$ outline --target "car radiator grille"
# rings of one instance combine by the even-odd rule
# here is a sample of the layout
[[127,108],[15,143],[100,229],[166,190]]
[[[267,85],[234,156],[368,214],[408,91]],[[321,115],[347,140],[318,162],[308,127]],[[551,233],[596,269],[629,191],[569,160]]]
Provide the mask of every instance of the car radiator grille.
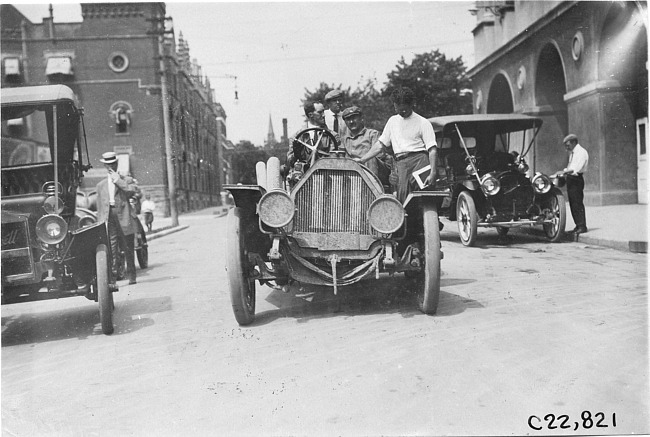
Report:
[[21,221],[17,222],[2,223],[2,274],[4,277],[29,274],[33,272],[31,256],[31,252],[29,248],[27,225],[27,221]]
[[508,215],[508,219],[512,215],[513,209],[519,217],[526,215],[527,210],[533,202],[534,196],[532,185],[528,184],[520,184],[519,177],[511,174],[505,175],[500,179],[501,187],[500,193],[491,198],[492,202],[492,206],[496,209],[499,214]]
[[375,199],[374,194],[359,174],[353,171],[329,170],[319,170],[310,177],[295,195],[295,202],[297,210],[294,220],[294,232],[343,232],[358,233],[364,235],[371,235],[372,231],[368,222],[366,213],[370,205]]

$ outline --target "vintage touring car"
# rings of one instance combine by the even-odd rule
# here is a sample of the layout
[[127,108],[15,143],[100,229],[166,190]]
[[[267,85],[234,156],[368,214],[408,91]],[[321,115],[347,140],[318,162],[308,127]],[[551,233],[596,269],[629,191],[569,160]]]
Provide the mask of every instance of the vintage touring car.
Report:
[[104,223],[90,223],[76,208],[77,188],[84,172],[90,168],[90,164],[82,165],[83,152],[80,133],[83,123],[82,114],[71,88],[61,85],[2,89],[2,166],[1,170],[2,186],[2,305],[6,304],[76,296],[83,296],[99,303],[99,314],[103,334],[113,333],[113,292],[118,290],[109,276],[110,246],[108,242],[107,229]]
[[440,213],[451,220],[457,220],[460,239],[465,246],[475,245],[478,227],[495,228],[500,235],[506,235],[510,228],[524,226],[541,226],[550,242],[558,242],[564,233],[566,218],[566,203],[561,190],[554,186],[549,176],[536,171],[529,177],[530,168],[524,159],[533,145],[543,121],[539,118],[515,114],[473,114],[429,118],[435,130],[439,149],[439,179],[435,188],[449,191],[450,196],[442,207]]
[[[312,128],[317,139],[313,145],[303,144],[312,150],[311,161],[306,165],[299,163],[300,178],[295,178],[296,171],[290,171],[289,182],[281,175],[279,159],[271,157],[267,163],[258,163],[258,185],[227,185],[236,205],[228,214],[227,267],[232,306],[237,322],[242,325],[252,323],[255,317],[256,283],[284,286],[293,282],[331,286],[336,295],[340,287],[373,277],[378,280],[380,273],[404,272],[416,282],[420,310],[427,314],[435,314],[438,305],[440,286],[440,264],[442,256],[439,232],[438,207],[447,192],[421,191],[411,193],[403,204],[386,191],[379,179],[364,166],[345,156],[345,152],[338,149],[337,140],[326,130]],[[333,150],[316,159],[320,141],[333,143]],[[297,134],[296,139],[310,131],[306,130]]]

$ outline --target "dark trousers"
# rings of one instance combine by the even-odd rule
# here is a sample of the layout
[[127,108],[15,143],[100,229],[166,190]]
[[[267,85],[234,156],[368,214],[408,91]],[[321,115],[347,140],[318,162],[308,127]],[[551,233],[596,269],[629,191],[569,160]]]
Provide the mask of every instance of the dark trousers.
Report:
[[[404,158],[396,161],[396,165],[398,180],[397,193],[397,197],[400,202],[403,203],[408,195],[417,184],[412,174],[414,172],[430,164],[428,153],[423,152],[410,154]],[[426,176],[425,174],[422,178],[424,180]]]
[[114,280],[120,279],[118,277],[120,257],[119,256],[119,251],[124,249],[127,266],[127,275],[129,279],[136,280],[136,274],[134,252],[134,238],[133,234],[125,235],[122,230],[117,215],[111,210],[108,217],[108,231],[111,248],[112,259],[111,262],[111,268]]
[[584,179],[582,175],[575,176],[567,175],[566,178],[566,183],[571,213],[574,221],[577,227],[586,227],[586,216],[584,204]]

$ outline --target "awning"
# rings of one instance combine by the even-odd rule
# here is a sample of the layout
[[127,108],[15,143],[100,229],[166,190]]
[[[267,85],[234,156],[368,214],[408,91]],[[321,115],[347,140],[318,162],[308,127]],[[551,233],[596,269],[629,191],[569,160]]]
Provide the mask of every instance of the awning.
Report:
[[46,71],[46,75],[58,74],[69,75],[73,75],[72,65],[71,58],[66,56],[67,57],[51,57],[47,59]]
[[4,59],[4,62],[5,76],[10,75],[20,75],[20,62],[19,58],[11,57]]

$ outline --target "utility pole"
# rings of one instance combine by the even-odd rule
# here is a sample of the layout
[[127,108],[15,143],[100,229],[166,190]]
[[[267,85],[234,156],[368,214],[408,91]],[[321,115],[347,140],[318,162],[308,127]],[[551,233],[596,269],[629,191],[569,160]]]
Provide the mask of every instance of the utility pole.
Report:
[[156,23],[155,27],[158,40],[159,73],[161,78],[161,97],[163,109],[163,125],[165,146],[168,192],[171,220],[171,226],[175,227],[179,226],[178,215],[176,204],[176,184],[171,137],[170,120],[168,96],[165,60],[166,56],[164,48],[164,37],[165,33],[173,33],[173,30],[169,31],[165,31],[165,17],[158,17],[152,20]]

